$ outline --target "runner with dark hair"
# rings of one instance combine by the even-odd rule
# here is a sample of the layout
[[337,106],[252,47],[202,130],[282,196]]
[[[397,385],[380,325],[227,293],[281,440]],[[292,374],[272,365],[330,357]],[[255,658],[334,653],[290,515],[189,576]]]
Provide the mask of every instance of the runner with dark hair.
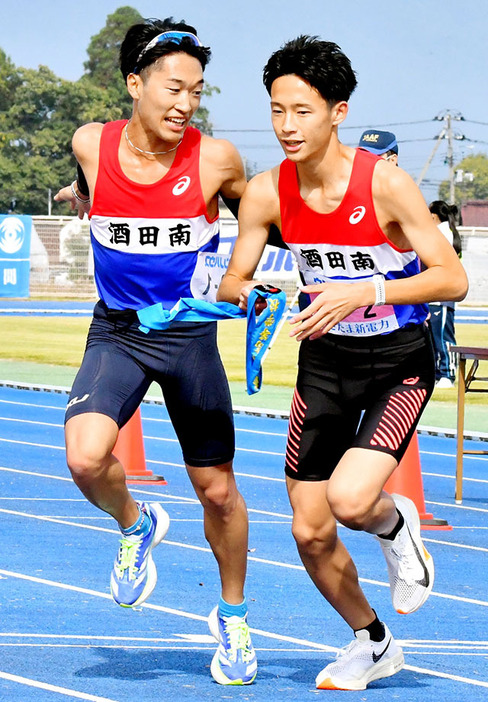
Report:
[[[415,612],[426,600],[433,586],[434,565],[420,538],[419,516],[414,504],[405,497],[388,495],[382,488],[402,458],[434,386],[433,354],[426,322],[428,300],[464,298],[468,281],[456,254],[434,224],[420,191],[402,168],[393,168],[378,156],[344,146],[338,139],[338,128],[347,116],[349,98],[357,83],[350,62],[336,44],[303,35],[272,54],[264,70],[264,83],[270,95],[273,128],[287,158],[278,166],[253,178],[245,190],[239,213],[239,234],[226,275],[220,284],[219,299],[237,303],[246,309],[248,295],[257,282],[252,279],[272,225],[277,226],[296,260],[312,302],[292,319],[292,336],[301,342],[297,383],[291,409],[285,469],[288,490],[293,512],[293,532],[301,559],[316,587],[355,632],[353,642],[316,676],[317,688],[362,690],[373,680],[392,675],[404,666],[403,653],[366,598],[360,586],[356,567],[337,533],[337,523],[375,535],[387,561],[393,605],[401,613]],[[427,269],[420,273],[419,256]]]

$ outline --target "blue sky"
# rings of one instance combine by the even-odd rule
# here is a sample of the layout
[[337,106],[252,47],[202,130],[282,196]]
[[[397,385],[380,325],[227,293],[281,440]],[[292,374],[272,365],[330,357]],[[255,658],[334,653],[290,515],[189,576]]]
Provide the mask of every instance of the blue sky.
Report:
[[[244,158],[261,170],[271,167],[283,158],[270,128],[268,97],[261,82],[262,68],[270,54],[285,41],[301,33],[314,34],[337,43],[349,57],[358,76],[358,88],[351,98],[349,116],[339,135],[344,143],[355,145],[364,128],[383,126],[395,132],[400,143],[400,164],[416,179],[433,149],[443,124],[433,119],[447,110],[462,115],[466,121],[454,123],[454,131],[467,139],[453,142],[456,161],[471,153],[488,152],[488,100],[486,86],[488,64],[486,0],[305,0],[227,0],[181,0],[171,3],[153,1],[85,0],[81,3],[64,0],[14,0],[3,14],[0,26],[0,46],[16,65],[35,68],[43,64],[65,79],[76,80],[81,76],[90,38],[105,25],[107,15],[123,5],[133,6],[145,17],[173,16],[194,25],[203,41],[212,47],[213,56],[205,74],[210,84],[219,86],[221,93],[207,101],[217,136],[230,139],[239,149]],[[439,182],[447,177],[446,155],[447,142],[443,141],[427,174],[428,181],[421,187],[427,200],[435,199]]]

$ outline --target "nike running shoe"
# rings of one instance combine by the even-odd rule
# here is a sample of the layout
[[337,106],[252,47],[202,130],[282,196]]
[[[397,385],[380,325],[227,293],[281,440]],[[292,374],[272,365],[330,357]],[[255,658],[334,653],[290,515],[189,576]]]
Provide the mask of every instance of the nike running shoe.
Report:
[[364,690],[371,681],[391,676],[400,671],[404,665],[404,658],[402,650],[396,643],[385,624],[385,638],[380,642],[371,641],[368,631],[364,629],[355,632],[355,639],[347,646],[339,651],[335,661],[326,666],[316,677],[316,685],[317,689]]
[[211,665],[211,675],[216,682],[223,685],[247,685],[253,682],[257,673],[257,661],[255,652],[251,641],[249,629],[247,622],[247,615],[243,618],[235,616],[227,617],[221,617],[218,612],[218,607],[215,607],[209,615],[208,624],[211,632],[215,639],[219,642],[219,646],[213,658]]
[[424,547],[420,534],[420,521],[418,512],[414,503],[409,499],[400,495],[392,495],[397,508],[404,518],[405,523],[393,540],[376,537],[380,544],[387,564],[392,602],[396,611],[401,614],[406,614],[414,612],[422,606],[430,594],[434,581],[434,565],[432,557]]
[[111,575],[111,594],[116,603],[124,607],[132,607],[142,604],[152,592],[157,582],[157,571],[151,553],[152,549],[159,544],[166,534],[169,527],[169,516],[159,503],[140,503],[140,508],[151,517],[151,529],[145,537],[131,536],[122,536],[119,549]]

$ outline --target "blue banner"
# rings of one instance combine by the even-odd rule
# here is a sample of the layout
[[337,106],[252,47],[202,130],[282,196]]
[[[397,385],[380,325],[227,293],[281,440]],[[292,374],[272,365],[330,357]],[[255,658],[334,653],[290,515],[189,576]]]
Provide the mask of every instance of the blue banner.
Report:
[[0,297],[29,297],[30,253],[32,218],[27,215],[0,215]]

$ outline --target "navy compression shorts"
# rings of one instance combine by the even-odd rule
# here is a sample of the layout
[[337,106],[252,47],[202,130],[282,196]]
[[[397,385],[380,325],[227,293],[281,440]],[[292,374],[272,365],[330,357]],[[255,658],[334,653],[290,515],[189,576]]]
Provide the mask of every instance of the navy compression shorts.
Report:
[[216,344],[217,323],[175,323],[166,331],[141,332],[135,312],[112,312],[100,301],[95,307],[82,364],[73,384],[67,408],[65,421],[78,414],[97,412],[111,417],[121,428],[135,412],[153,381],[160,385],[168,412],[182,449],[185,462],[191,466],[213,466],[229,462],[233,459],[235,442],[232,408],[229,387]]

